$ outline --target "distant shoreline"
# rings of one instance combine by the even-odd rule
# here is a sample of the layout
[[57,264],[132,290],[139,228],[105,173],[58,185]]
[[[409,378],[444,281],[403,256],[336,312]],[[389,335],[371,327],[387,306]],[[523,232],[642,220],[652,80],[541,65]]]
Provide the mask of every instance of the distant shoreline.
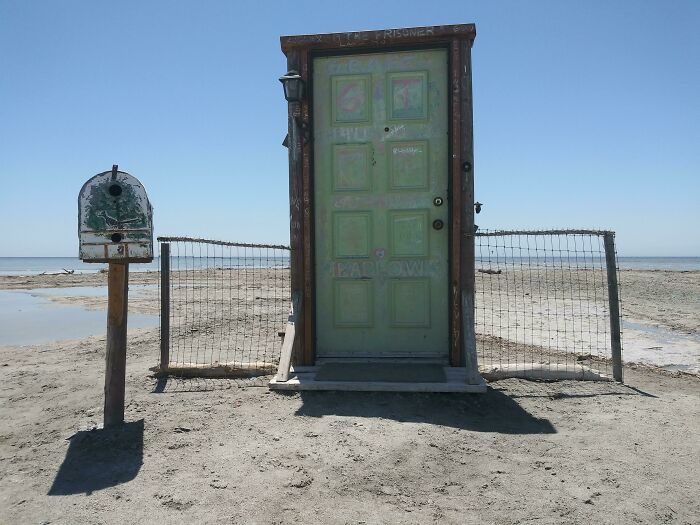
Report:
[[[104,263],[84,263],[76,257],[0,257],[0,276],[29,277],[41,275],[86,274],[96,274],[108,267]],[[631,257],[619,256],[618,263],[620,270],[679,271],[677,272],[700,271],[700,257],[661,257],[657,256],[641,257]],[[220,257],[208,257],[214,262],[214,266],[223,267],[250,266],[251,261],[244,258],[221,259]],[[130,264],[130,272],[134,273],[151,272],[159,272],[159,258],[157,257],[150,263]],[[187,266],[196,268],[198,264],[192,261],[193,257],[187,256],[189,260]],[[571,259],[569,263],[585,265],[586,261]],[[538,262],[530,258],[524,258],[531,266]],[[179,257],[172,257],[174,263],[170,265],[175,268]],[[289,259],[279,258],[279,263],[283,264]],[[496,258],[491,259],[490,263],[500,261]],[[505,261],[501,256],[501,263]],[[481,261],[477,260],[477,267]],[[195,261],[201,260],[195,257]],[[208,260],[205,256],[202,260]],[[596,259],[596,263],[601,262]]]

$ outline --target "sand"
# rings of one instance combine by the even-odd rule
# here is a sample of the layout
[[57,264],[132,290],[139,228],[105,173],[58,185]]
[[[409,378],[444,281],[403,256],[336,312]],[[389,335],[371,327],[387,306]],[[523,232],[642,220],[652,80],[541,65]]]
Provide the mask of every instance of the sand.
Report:
[[700,335],[700,271],[657,271],[621,270],[622,298],[623,311],[625,318],[643,321],[647,320],[658,325],[687,334]]
[[[608,310],[608,286],[604,271],[556,269],[522,271],[517,268],[505,267],[504,273],[496,275],[477,273],[476,317],[478,334],[501,337],[510,343],[518,343],[519,349],[498,350],[487,338],[476,339],[481,365],[501,366],[515,360],[525,364],[533,363],[557,364],[568,367],[584,356],[591,355],[597,358],[595,365],[606,373],[610,372],[610,330]],[[619,273],[621,293],[623,360],[627,363],[649,364],[700,375],[700,271],[658,271],[624,270]],[[566,355],[556,351],[566,349]]]
[[[646,367],[626,366],[625,385],[567,381],[547,383],[510,379],[493,383],[485,395],[346,393],[281,394],[259,387],[242,388],[243,381],[218,379],[157,379],[148,370],[157,362],[159,333],[155,328],[132,331],[128,348],[126,426],[121,431],[101,431],[105,338],[99,337],[34,346],[0,348],[0,497],[0,523],[291,523],[583,523],[697,523],[700,507],[696,495],[700,474],[694,466],[700,453],[700,380],[696,376]],[[697,335],[700,272],[628,272],[622,272],[624,313],[637,321],[685,336]],[[106,285],[106,275],[0,277],[0,289]],[[156,274],[133,274],[131,283],[154,284]],[[93,308],[103,307],[96,298],[73,298]],[[151,311],[153,298],[144,298],[139,308]]]
[[[55,274],[41,274],[25,276],[13,275],[0,276],[0,290],[7,289],[57,288],[83,286],[107,286],[107,273],[77,273],[71,274],[57,273]],[[157,284],[159,279],[159,272],[130,272],[129,277],[129,281],[131,285],[148,284]]]

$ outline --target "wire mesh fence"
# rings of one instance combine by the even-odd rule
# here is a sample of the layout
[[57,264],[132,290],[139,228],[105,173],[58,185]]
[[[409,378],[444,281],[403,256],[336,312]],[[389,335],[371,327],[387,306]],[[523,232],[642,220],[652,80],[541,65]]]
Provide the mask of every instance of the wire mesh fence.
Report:
[[552,230],[548,231],[481,231],[475,234],[475,327],[480,368],[487,378],[518,377],[553,379],[569,377],[583,379],[615,378],[621,380],[621,339],[619,313],[619,292],[617,286],[617,269],[612,232],[577,230]]
[[283,326],[290,307],[289,247],[278,245],[236,243],[183,237],[158,237],[161,244],[161,293],[161,322],[161,360],[160,371],[173,375],[190,376],[219,376],[245,378],[255,378],[276,372],[281,344],[278,333]]
[[[589,379],[609,378],[622,379],[619,298],[617,271],[612,232],[576,230],[552,230],[548,231],[480,231],[475,234],[475,326],[477,351],[481,373],[488,379],[515,377],[550,379],[570,378]],[[236,243],[181,237],[158,237],[161,244],[161,372],[188,377],[236,377],[263,384],[263,377],[275,372],[279,362],[282,342],[279,336],[289,313],[291,295],[288,246]]]

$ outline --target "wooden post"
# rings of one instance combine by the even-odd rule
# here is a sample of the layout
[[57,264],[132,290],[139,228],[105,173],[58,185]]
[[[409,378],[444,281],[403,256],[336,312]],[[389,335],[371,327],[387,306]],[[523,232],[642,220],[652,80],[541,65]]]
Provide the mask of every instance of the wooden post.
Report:
[[108,310],[105,391],[104,414],[104,427],[120,425],[124,420],[125,379],[127,328],[128,294],[128,263],[114,262],[109,262],[108,289]]
[[292,294],[292,304],[286,327],[276,380],[286,382],[289,378],[290,367],[292,359],[292,354],[296,337],[296,325],[301,313],[303,295],[298,290]]
[[619,297],[614,238],[614,232],[608,232],[604,234],[604,244],[606,259],[608,291],[610,318],[611,346],[613,365],[613,376],[616,381],[623,382],[622,354]]
[[460,144],[459,161],[460,174],[463,179],[461,186],[461,248],[462,282],[461,305],[462,325],[462,349],[459,366],[466,366],[467,384],[480,384],[483,380],[479,374],[476,344],[475,322],[475,258],[474,177],[473,116],[471,52],[471,41],[464,39],[452,48],[459,56],[459,72],[460,94],[459,109],[461,114],[459,118],[460,126]]
[[160,256],[160,302],[161,319],[160,336],[160,373],[167,372],[169,363],[170,316],[170,243],[161,243]]
[[[288,102],[288,138],[289,172],[290,228],[290,282],[292,294],[296,292],[302,293],[304,289],[304,243],[310,241],[304,238],[304,220],[303,211],[304,207],[303,190],[303,138],[299,124],[299,120],[302,116],[301,111],[301,102]],[[300,360],[298,364],[311,365],[310,357],[307,353],[306,341],[304,339],[304,331],[300,328],[296,334],[292,356],[293,360]],[[287,69],[301,72],[300,51],[294,50],[287,54]],[[298,326],[304,326],[304,317],[298,319]]]

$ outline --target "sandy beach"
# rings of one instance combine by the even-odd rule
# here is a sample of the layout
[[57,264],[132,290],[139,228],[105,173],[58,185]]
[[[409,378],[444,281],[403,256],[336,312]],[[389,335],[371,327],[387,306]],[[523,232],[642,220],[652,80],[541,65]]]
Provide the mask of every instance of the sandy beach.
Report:
[[43,2],[0,0],[0,221],[5,227],[0,250],[0,525],[413,525],[700,525],[700,98],[700,0],[625,2],[326,2]]
[[[486,395],[339,393],[282,394],[224,379],[156,379],[148,369],[157,363],[159,332],[155,327],[131,330],[128,349],[126,427],[117,431],[101,431],[105,340],[103,336],[29,346],[0,346],[0,364],[4,380],[0,386],[0,521],[8,523],[297,523],[585,523],[697,523],[700,506],[695,496],[700,476],[692,467],[700,451],[700,379],[693,373],[627,364],[624,384],[564,381],[548,383],[510,379],[493,383]],[[640,346],[660,346],[658,332],[694,341],[700,328],[700,272],[621,271],[624,317],[644,330],[624,329],[625,358],[635,337],[650,337],[657,343],[639,342]],[[0,277],[0,290],[105,286],[105,274]],[[135,294],[131,312],[157,313],[157,292]],[[105,298],[75,295],[54,300],[98,310],[105,308]],[[132,285],[156,285],[157,273],[131,273]]]

